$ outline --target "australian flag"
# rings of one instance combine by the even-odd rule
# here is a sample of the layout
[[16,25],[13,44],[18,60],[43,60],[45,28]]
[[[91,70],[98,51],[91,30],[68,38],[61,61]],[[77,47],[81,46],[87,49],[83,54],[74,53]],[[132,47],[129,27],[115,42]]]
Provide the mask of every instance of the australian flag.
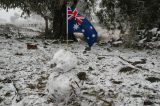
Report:
[[92,25],[84,16],[80,15],[76,9],[74,9],[74,10],[69,7],[68,8],[68,12],[67,10],[68,14],[67,12],[68,18],[68,33],[72,33],[77,32],[83,33],[84,36],[90,48],[96,41],[97,39],[97,33],[95,29]]

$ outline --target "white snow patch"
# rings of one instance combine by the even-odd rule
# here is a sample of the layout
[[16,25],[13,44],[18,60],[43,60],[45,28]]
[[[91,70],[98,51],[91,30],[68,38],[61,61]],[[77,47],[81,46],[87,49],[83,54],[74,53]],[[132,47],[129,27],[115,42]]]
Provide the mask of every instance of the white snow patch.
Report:
[[77,59],[75,55],[72,53],[68,51],[61,49],[59,50],[57,50],[59,51],[55,53],[53,59],[48,63],[51,64],[56,64],[56,68],[60,69],[64,72],[66,72],[74,68],[75,66],[76,68],[77,63]]
[[154,28],[149,31],[150,33],[151,31],[154,36],[157,32],[158,28]]
[[69,99],[74,92],[74,90],[76,90],[78,94],[78,87],[75,82],[76,81],[78,81],[74,72],[73,73],[71,72],[67,73],[69,72],[61,74],[57,72],[53,72],[50,76],[48,81],[47,88],[49,92],[50,95],[54,95],[55,98],[56,96],[57,102],[65,101],[66,99],[66,102],[68,98]]
[[[104,106],[102,99],[106,101],[113,101],[113,105],[118,106],[125,106],[123,105],[132,106],[143,106],[145,100],[148,99],[156,106],[160,106],[160,81],[154,82],[152,83],[145,79],[151,77],[160,78],[160,71],[159,73],[160,65],[160,50],[139,50],[119,48],[111,48],[112,51],[107,51],[105,46],[101,46],[95,45],[91,51],[84,53],[84,44],[73,43],[68,46],[65,44],[53,44],[51,40],[29,39],[7,39],[1,36],[0,37],[0,98],[3,100],[0,103],[1,106],[10,106],[13,104],[17,106],[21,104],[25,106],[65,106],[58,103],[59,102],[47,103],[48,94],[55,95],[57,101],[64,100],[71,98],[69,94],[73,92],[73,90],[70,85],[73,85],[77,93],[78,97],[75,97],[77,102],[84,106]],[[63,63],[71,65],[67,70],[64,66],[60,68],[55,67],[53,68],[49,68],[50,71],[45,71],[44,67],[47,66],[50,60],[50,64],[54,64],[54,62],[63,61]],[[87,80],[81,81],[77,80],[77,73],[84,71],[87,76]],[[38,49],[34,50],[27,50],[26,43],[30,43],[37,44]],[[133,70],[126,72],[120,72],[120,68],[121,69],[127,67],[135,68]],[[71,59],[75,55],[78,59],[78,65],[74,68],[72,64],[76,63],[77,61]],[[145,63],[141,63],[134,65],[131,63],[140,62],[142,59],[147,61]],[[22,97],[19,102],[14,100],[18,98],[14,95],[18,95]],[[77,81],[79,88],[75,85],[74,81]],[[27,85],[32,84],[33,89]],[[60,48],[64,48],[66,50],[58,50]],[[54,53],[56,58],[54,61],[53,57]],[[41,89],[37,88],[40,84]],[[66,52],[70,51],[68,56]],[[80,89],[80,95],[79,93],[77,89]],[[49,93],[45,89],[49,89]],[[10,96],[6,96],[6,94],[10,94]],[[103,98],[95,98],[98,96]],[[48,44],[49,45],[45,45],[44,42]],[[64,71],[58,71],[66,69]],[[17,88],[18,90],[14,89]]]

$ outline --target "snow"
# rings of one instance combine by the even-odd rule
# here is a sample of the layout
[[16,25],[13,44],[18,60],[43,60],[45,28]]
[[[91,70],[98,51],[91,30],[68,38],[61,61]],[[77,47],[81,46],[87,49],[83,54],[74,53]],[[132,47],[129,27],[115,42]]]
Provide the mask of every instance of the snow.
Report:
[[[5,19],[7,21],[4,23],[10,23],[12,21],[10,20],[12,16],[14,16],[15,13],[21,14],[23,12],[21,10],[17,8],[15,9],[8,9],[8,11],[1,8],[0,9],[0,14],[1,12],[0,17],[1,19]],[[1,20],[0,22],[1,24]]]
[[[48,81],[48,85],[47,87],[50,95],[54,95],[54,96],[56,100],[56,101],[60,103],[62,101],[68,102],[67,101],[72,95],[73,92],[74,94],[74,91],[72,87],[77,88],[78,88],[76,84],[73,82],[76,81],[76,74],[68,72],[63,74],[57,74],[56,72],[52,72],[54,73],[51,73],[49,78]],[[77,90],[78,92],[78,89]]]
[[55,64],[56,65],[53,69],[52,71],[53,71],[50,75],[48,80],[48,84],[47,87],[50,95],[53,94],[57,100],[58,102],[59,100],[59,102],[63,100],[63,101],[70,97],[73,90],[72,91],[72,87],[76,84],[73,84],[76,78],[76,74],[71,73],[73,71],[75,73],[77,72],[74,71],[70,69],[72,69],[76,67],[77,65],[77,60],[76,56],[72,53],[68,51],[61,49],[59,50],[55,53],[53,59],[48,63],[51,65]]
[[[16,102],[17,98],[20,98],[17,96],[15,96],[12,102],[12,105],[10,106],[39,106],[40,101],[41,102],[45,102],[44,99],[40,98],[40,97],[35,95],[31,95],[31,96],[26,97],[19,102],[18,103]],[[43,106],[43,103],[42,104]]]
[[100,42],[108,43],[106,42],[112,41],[112,39],[117,40],[119,39],[121,35],[120,34],[120,30],[111,31],[113,30],[111,30],[109,31],[105,29],[101,26],[100,25],[96,25],[95,28],[98,32],[98,35]]
[[[160,105],[160,81],[157,79],[160,78],[160,50],[156,49],[152,50],[143,50],[127,49],[120,47],[111,47],[94,45],[91,51],[84,52],[85,47],[86,43],[73,43],[68,45],[59,43],[55,44],[52,40],[46,40],[30,38],[20,39],[10,38],[12,39],[7,39],[0,35],[0,106],[49,106],[66,105],[67,102],[69,106],[75,106],[75,104],[79,104],[82,106],[106,106],[110,104],[114,106],[144,106],[144,101],[150,101],[153,105],[158,106]],[[38,49],[32,50],[27,50],[27,43],[36,44],[38,47]],[[76,75],[81,72],[86,72],[86,80],[80,80]],[[148,79],[152,77],[156,79],[154,80]]]
[[158,28],[154,28],[149,31],[150,32],[154,35],[157,33]]
[[0,8],[0,22],[1,26],[3,23],[3,25],[8,24],[12,24],[18,27],[25,28],[25,29],[29,29],[37,31],[44,31],[45,27],[45,23],[44,19],[40,16],[33,13],[29,16],[31,17],[27,16],[25,17],[27,18],[23,18],[26,16],[21,17],[22,10],[18,8],[12,9],[8,9],[8,11]]
[[62,70],[64,72],[68,71],[75,67],[76,67],[77,63],[77,59],[75,55],[72,53],[68,51],[61,49],[59,50],[55,53],[53,58],[50,62],[50,64],[56,64],[56,68]]

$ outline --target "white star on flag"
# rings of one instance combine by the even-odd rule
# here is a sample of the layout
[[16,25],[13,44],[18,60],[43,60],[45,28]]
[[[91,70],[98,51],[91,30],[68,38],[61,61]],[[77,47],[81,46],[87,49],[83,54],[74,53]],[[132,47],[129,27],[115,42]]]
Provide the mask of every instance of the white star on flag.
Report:
[[83,28],[82,30],[83,34],[85,31]]
[[96,35],[94,34],[92,35],[93,39]]
[[74,30],[76,30],[80,27],[79,26],[78,24],[74,24],[74,28],[73,26]]

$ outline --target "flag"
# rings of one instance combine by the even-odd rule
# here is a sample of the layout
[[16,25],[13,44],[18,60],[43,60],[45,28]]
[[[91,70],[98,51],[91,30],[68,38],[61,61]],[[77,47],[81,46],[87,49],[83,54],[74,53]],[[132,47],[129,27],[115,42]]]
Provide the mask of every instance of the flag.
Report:
[[96,41],[97,39],[97,33],[95,29],[91,23],[86,19],[88,18],[86,18],[80,14],[78,12],[76,9],[72,10],[69,6],[67,11],[68,23],[68,33],[72,33],[77,32],[83,33],[84,36],[90,48]]

